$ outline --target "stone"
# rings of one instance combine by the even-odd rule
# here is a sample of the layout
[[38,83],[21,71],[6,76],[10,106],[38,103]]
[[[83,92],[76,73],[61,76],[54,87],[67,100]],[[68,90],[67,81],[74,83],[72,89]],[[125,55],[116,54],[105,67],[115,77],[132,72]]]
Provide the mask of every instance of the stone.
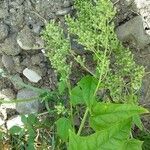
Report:
[[[45,63],[41,63],[40,65],[39,63],[39,66],[35,65],[37,66],[32,66],[28,69],[30,69],[34,71],[40,76],[42,77],[46,75],[47,69],[45,65]],[[41,67],[41,65],[42,65],[42,66]]]
[[11,81],[12,81],[13,84],[15,89],[19,90],[23,88],[24,87],[20,85],[24,82],[23,81],[19,74],[17,74],[13,76]]
[[21,120],[21,116],[17,115],[19,116],[15,116],[7,121],[6,124],[6,126],[8,130],[12,128],[14,126],[18,126],[22,128],[23,128],[24,125],[22,121]]
[[19,66],[15,66],[15,68],[14,68],[16,72],[17,73],[21,73],[22,75],[22,73],[25,68],[25,67],[21,65]]
[[65,0],[63,3],[63,7],[65,8],[69,7],[73,5],[73,1],[69,0]]
[[26,67],[32,65],[31,62],[31,58],[29,57],[27,57],[24,59],[23,60],[21,63],[21,65],[26,66]]
[[135,45],[139,47],[140,49],[144,49],[146,45],[147,46],[150,42],[150,36],[146,34],[144,29],[143,26],[143,22],[141,16],[136,16],[138,17],[135,17],[124,24],[120,26],[116,29],[116,34],[117,34],[119,39],[124,42],[132,42],[131,44],[135,42]]
[[16,110],[21,114],[27,114],[34,113],[38,113],[41,107],[41,103],[39,101],[38,93],[35,92],[31,90],[27,89],[23,89],[19,91],[18,90],[17,97],[18,101],[20,99],[21,101],[21,99],[25,100],[32,99],[31,101],[20,102],[16,104]]
[[4,55],[2,57],[2,62],[5,68],[10,72],[14,70],[14,62],[12,56]]
[[43,40],[41,39],[40,41],[40,38],[35,37],[33,33],[32,33],[28,27],[29,26],[25,26],[18,34],[17,38],[17,42],[20,47],[21,48],[25,50],[33,50],[31,49],[36,50],[38,50],[43,48],[44,46]]
[[8,34],[8,26],[6,24],[2,23],[0,23],[0,41],[4,40],[6,38]]
[[71,13],[69,12],[73,9],[70,7],[66,8],[65,8],[57,11],[56,14],[57,16],[61,16],[66,15],[69,13]]
[[13,59],[15,66],[20,66],[20,62],[21,58],[20,56],[14,56]]
[[20,47],[18,46],[16,42],[16,38],[15,35],[13,35],[11,36],[4,41],[4,43],[0,44],[1,49],[0,50],[1,51],[7,55],[12,55],[13,56],[18,55],[21,51]]
[[41,59],[40,55],[38,53],[37,55],[33,55],[31,58],[31,61],[33,65],[39,65],[42,60]]
[[0,69],[3,69],[2,56],[0,54]]
[[32,83],[37,83],[38,81],[42,79],[42,77],[34,71],[30,69],[26,68],[23,70],[23,75],[27,77],[29,81],[34,82]]
[[2,2],[0,4],[0,19],[2,19],[8,16],[8,7],[6,3]]

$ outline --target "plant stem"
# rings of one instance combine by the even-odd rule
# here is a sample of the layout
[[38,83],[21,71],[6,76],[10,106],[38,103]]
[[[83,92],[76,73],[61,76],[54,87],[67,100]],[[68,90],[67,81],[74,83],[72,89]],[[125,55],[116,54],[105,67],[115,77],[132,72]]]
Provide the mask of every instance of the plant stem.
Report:
[[89,111],[88,107],[87,107],[82,120],[81,123],[81,124],[78,131],[77,135],[80,135],[83,127],[84,127],[85,122]]
[[[73,107],[71,101],[70,102],[70,115],[73,128],[74,128],[74,124],[73,115]],[[71,97],[71,86],[70,81],[68,81],[66,82],[68,89],[69,94]]]

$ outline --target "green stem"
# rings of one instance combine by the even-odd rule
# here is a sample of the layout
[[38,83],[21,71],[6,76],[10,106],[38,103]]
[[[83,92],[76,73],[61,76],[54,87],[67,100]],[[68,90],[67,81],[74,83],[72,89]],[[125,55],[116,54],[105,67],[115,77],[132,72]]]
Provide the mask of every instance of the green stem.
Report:
[[88,107],[87,107],[82,120],[81,123],[81,124],[78,131],[77,135],[80,135],[83,127],[84,127],[85,122],[89,111]]
[[[74,125],[73,114],[73,107],[71,101],[70,102],[70,113],[71,121],[74,129]],[[71,97],[71,86],[69,81],[66,82],[68,89],[69,94]]]

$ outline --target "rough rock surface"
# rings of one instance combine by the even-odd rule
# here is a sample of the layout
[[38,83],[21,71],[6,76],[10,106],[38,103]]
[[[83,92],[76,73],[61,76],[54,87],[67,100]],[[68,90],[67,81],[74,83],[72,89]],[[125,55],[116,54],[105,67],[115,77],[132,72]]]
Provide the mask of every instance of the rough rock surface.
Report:
[[[21,114],[26,114],[35,113],[39,112],[41,105],[38,98],[38,94],[35,92],[28,89],[23,89],[19,91],[18,90],[17,99],[23,100],[26,102],[20,102],[16,104],[16,108],[17,112],[19,112]],[[25,100],[29,99],[31,100],[29,101],[25,101]]]
[[147,34],[146,33],[143,26],[143,21],[141,16],[137,16],[133,18],[124,24],[120,26],[116,29],[116,33],[117,33],[119,39],[124,42],[130,42],[130,44],[134,45],[140,49],[144,49],[144,47],[148,45],[149,43],[150,45],[150,36]]
[[[56,76],[52,68],[51,68],[47,59],[42,52],[44,49],[44,43],[41,37],[41,32],[47,22],[52,19],[62,19],[65,14],[71,13],[73,3],[69,0],[35,0],[1,0],[0,5],[0,67],[7,72],[9,78],[0,78],[0,90],[7,88],[11,88],[15,91],[15,95],[19,98],[23,98],[22,95],[20,97],[20,90],[23,88],[20,83],[26,84],[30,84],[36,87],[42,88],[41,87],[49,89],[54,89],[57,82]],[[30,103],[32,104],[20,105],[26,109],[29,107],[28,112],[29,113],[33,112],[31,107],[35,107],[35,111],[38,112],[38,104],[35,102]],[[33,95],[32,91],[27,93],[27,98]],[[23,113],[23,112],[28,113],[24,110],[22,111],[17,107],[18,112]],[[3,97],[7,98],[8,93],[4,93]],[[12,81],[12,77],[16,79]]]

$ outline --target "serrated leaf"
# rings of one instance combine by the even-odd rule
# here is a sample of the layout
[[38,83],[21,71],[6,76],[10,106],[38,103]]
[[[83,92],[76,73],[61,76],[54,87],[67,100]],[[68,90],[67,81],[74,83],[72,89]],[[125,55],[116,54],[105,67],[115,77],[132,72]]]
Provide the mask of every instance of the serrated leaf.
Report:
[[141,107],[136,105],[126,104],[122,104],[104,103],[97,103],[91,110],[90,124],[92,128],[96,131],[97,130],[99,131],[105,129],[105,128],[109,128],[109,126],[115,124],[119,122],[130,118],[136,115],[148,112],[147,110]]
[[72,89],[71,93],[71,97],[70,98],[73,105],[81,104],[85,104],[90,107],[95,101],[94,93],[97,85],[98,80],[91,76],[86,76],[81,79],[76,87]]
[[89,136],[83,137],[79,136],[74,133],[70,131],[69,138],[69,145],[68,149],[71,150],[83,150],[81,149],[88,150],[125,150],[126,144],[125,144],[127,141],[129,137],[129,132],[130,134],[132,120],[127,120],[123,122],[121,122],[115,126],[111,126],[110,128],[105,129],[101,131],[99,131]]
[[69,136],[69,130],[73,130],[72,129],[71,121],[69,119],[62,117],[64,118],[60,118],[60,119],[56,121],[57,131],[58,136],[62,139],[62,140],[67,141]]

